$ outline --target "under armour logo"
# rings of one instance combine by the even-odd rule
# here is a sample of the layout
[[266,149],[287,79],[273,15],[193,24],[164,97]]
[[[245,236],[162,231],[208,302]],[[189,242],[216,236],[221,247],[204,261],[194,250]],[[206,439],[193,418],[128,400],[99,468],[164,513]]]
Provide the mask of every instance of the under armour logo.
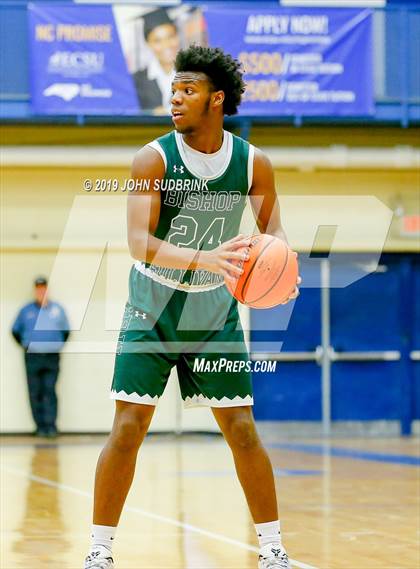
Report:
[[140,312],[136,310],[134,314],[135,314],[135,317],[141,317],[144,321],[147,317],[147,314],[143,312],[143,313]]
[[174,165],[173,168],[173,172],[176,173],[178,172],[182,174],[184,173],[184,166],[178,166]]
[[273,552],[275,557],[279,557],[282,552],[282,551],[283,550],[279,549],[272,548],[271,550],[272,554]]

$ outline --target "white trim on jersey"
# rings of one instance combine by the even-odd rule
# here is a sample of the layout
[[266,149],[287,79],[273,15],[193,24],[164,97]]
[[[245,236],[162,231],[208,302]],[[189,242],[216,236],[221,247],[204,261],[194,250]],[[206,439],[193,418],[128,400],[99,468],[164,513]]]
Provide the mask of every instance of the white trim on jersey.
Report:
[[160,144],[157,140],[152,140],[154,141],[150,142],[145,146],[148,146],[159,152],[164,162],[165,167],[165,171],[166,173],[167,165],[167,159],[164,150]]
[[219,288],[224,285],[224,281],[215,284],[205,285],[193,285],[186,283],[181,283],[177,281],[165,278],[157,274],[143,263],[140,261],[136,261],[134,264],[135,269],[142,274],[156,282],[164,286],[174,289],[181,290],[194,293],[201,292],[205,292]]
[[[222,176],[226,171],[229,166],[232,157],[233,147],[233,138],[230,132],[224,131],[224,137],[222,145],[217,152],[209,154],[203,153],[196,150],[187,145],[183,139],[183,135],[175,131],[175,138],[178,150],[182,160],[187,168],[195,177],[207,180],[214,180]],[[208,175],[200,173],[197,169],[200,162],[212,173]]]
[[248,165],[247,169],[248,183],[248,192],[250,191],[253,181],[254,164],[255,148],[253,145],[249,144]]

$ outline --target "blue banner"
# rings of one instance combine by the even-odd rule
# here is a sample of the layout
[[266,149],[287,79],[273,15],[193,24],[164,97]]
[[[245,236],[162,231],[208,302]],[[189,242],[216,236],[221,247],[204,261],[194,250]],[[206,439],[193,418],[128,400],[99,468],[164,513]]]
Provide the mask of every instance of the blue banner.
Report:
[[111,7],[34,4],[30,4],[28,8],[29,18],[32,109],[37,114],[95,114],[112,115],[138,114],[139,108],[133,82],[127,71]]
[[314,8],[282,8],[277,10],[261,9],[256,8],[240,8],[224,9],[208,7],[205,13],[208,30],[209,44],[226,50],[243,63],[247,88],[240,110],[241,115],[321,115],[326,116],[365,115],[373,113],[372,14],[370,10]]
[[221,47],[243,63],[247,87],[239,114],[262,116],[290,115],[337,116],[367,115],[373,113],[372,22],[370,10],[314,8],[268,8],[255,3],[255,7],[207,7],[203,9],[186,5],[172,8],[152,7],[143,4],[128,6],[102,6],[40,3],[29,5],[30,60],[32,107],[36,114],[126,115],[151,114],[168,114],[170,109],[171,83],[174,74],[173,61],[178,50],[194,43]]

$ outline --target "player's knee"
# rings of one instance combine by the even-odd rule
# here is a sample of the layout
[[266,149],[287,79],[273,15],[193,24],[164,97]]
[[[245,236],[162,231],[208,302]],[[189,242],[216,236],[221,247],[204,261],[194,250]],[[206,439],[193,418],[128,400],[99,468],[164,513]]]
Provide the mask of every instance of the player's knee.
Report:
[[249,449],[253,448],[259,444],[258,436],[253,421],[246,419],[240,419],[232,421],[230,428],[230,440],[231,446],[242,449]]
[[124,419],[118,422],[113,429],[111,438],[114,447],[121,451],[127,452],[138,447],[142,439],[142,431],[136,421]]
[[150,422],[150,418],[134,413],[130,414],[126,414],[118,419],[113,427],[112,436],[112,442],[117,449],[126,452],[138,448],[145,436]]

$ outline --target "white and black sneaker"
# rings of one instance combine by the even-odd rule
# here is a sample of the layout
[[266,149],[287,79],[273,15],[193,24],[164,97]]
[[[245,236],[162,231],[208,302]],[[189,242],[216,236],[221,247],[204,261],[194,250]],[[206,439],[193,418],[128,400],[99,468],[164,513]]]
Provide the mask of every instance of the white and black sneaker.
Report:
[[271,544],[264,546],[260,551],[258,569],[291,569],[291,567],[288,556],[283,546],[279,546]]
[[109,549],[103,546],[96,546],[88,555],[85,560],[84,569],[114,569],[114,563]]

